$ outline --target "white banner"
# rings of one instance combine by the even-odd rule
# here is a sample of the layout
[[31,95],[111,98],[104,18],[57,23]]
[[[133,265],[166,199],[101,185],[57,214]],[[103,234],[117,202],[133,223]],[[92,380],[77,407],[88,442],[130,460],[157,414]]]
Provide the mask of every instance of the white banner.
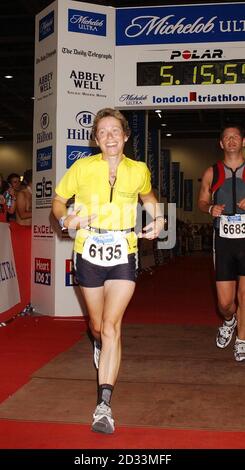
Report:
[[91,133],[94,117],[99,109],[114,106],[114,50],[115,28],[115,9],[81,2],[66,0],[60,1],[56,0],[36,17],[35,60],[35,95],[33,167],[34,171],[33,184],[33,208],[32,267],[32,292],[31,301],[37,312],[44,314],[59,316],[81,316],[85,310],[81,303],[81,297],[74,273],[72,255],[74,242],[62,233],[51,213],[51,206],[56,184],[75,161],[99,152],[91,138]]
[[18,281],[16,271],[14,258],[11,239],[9,225],[5,223],[0,223],[0,314],[8,310],[20,302],[20,297]]

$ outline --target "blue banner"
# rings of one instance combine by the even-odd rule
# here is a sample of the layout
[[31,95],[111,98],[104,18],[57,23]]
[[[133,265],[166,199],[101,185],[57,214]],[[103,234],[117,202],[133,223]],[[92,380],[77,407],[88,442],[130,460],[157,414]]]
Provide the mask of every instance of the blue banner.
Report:
[[171,183],[172,184],[171,191],[171,202],[176,204],[176,207],[179,208],[180,206],[179,202],[180,188],[180,163],[178,162],[172,162],[172,166]]
[[89,34],[100,36],[106,36],[106,15],[104,14],[92,12],[84,11],[80,10],[68,9],[68,31],[73,32]]
[[159,170],[158,161],[158,130],[157,128],[153,128],[148,131],[148,153],[147,160],[148,166],[151,172],[151,178],[152,188],[157,189],[158,187]]
[[42,171],[52,169],[52,146],[48,146],[48,147],[37,149],[36,167],[36,171]]
[[161,149],[160,158],[160,184],[161,188],[160,189],[160,193],[162,197],[166,197],[168,202],[170,202],[170,182],[171,162],[171,157],[170,150],[168,149]]
[[245,4],[235,4],[231,2],[230,4],[213,4],[193,5],[169,6],[133,8],[122,8],[116,10],[116,45],[120,46],[127,45],[160,44],[167,44],[225,42],[244,41],[245,29],[244,21],[245,15]]
[[54,11],[51,11],[49,14],[42,18],[39,22],[39,42],[54,33]]
[[66,150],[66,168],[70,168],[74,162],[80,159],[89,157],[90,156],[100,153],[100,151],[97,147],[85,146],[67,145]]
[[131,130],[131,136],[134,156],[135,160],[141,161],[145,161],[145,134],[146,130],[145,125],[145,111],[132,111],[129,115],[128,120],[129,126]]
[[184,182],[184,211],[192,211],[193,209],[193,180],[191,179],[185,179]]

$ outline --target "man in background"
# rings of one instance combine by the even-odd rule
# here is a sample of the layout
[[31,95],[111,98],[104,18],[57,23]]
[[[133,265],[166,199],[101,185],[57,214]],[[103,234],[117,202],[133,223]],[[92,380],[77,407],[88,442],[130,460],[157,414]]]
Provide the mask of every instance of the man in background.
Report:
[[236,329],[237,335],[234,347],[235,360],[239,362],[245,360],[245,162],[243,152],[245,141],[243,128],[239,125],[229,123],[223,129],[220,136],[220,145],[224,153],[223,159],[207,169],[203,175],[198,204],[200,210],[211,215],[214,219],[214,260],[219,311],[224,318],[223,326],[219,327],[216,339],[216,347],[223,348],[228,346]]

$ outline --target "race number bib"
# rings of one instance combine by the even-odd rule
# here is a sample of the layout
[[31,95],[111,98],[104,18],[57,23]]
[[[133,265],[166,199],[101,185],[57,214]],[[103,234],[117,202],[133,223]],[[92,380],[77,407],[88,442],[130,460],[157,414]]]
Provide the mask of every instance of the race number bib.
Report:
[[101,266],[109,267],[114,266],[121,264],[128,263],[128,254],[127,241],[125,237],[123,232],[109,232],[105,234],[97,234],[89,235],[85,242],[82,254],[82,258],[85,259],[91,263]]
[[234,239],[241,238],[245,238],[245,214],[237,214],[233,216],[229,216],[221,215],[220,220],[220,231],[219,233],[221,237]]

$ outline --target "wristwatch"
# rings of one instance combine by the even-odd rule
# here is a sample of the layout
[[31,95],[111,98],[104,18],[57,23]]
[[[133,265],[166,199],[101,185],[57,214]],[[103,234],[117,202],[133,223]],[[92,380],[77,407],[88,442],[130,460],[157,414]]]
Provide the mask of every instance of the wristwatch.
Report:
[[164,222],[164,224],[167,222],[165,217],[163,215],[160,215],[156,216],[153,220],[154,222],[159,219],[162,219]]
[[68,229],[64,226],[64,222],[67,216],[62,216],[59,220],[59,224],[61,228],[62,232],[63,231]]

